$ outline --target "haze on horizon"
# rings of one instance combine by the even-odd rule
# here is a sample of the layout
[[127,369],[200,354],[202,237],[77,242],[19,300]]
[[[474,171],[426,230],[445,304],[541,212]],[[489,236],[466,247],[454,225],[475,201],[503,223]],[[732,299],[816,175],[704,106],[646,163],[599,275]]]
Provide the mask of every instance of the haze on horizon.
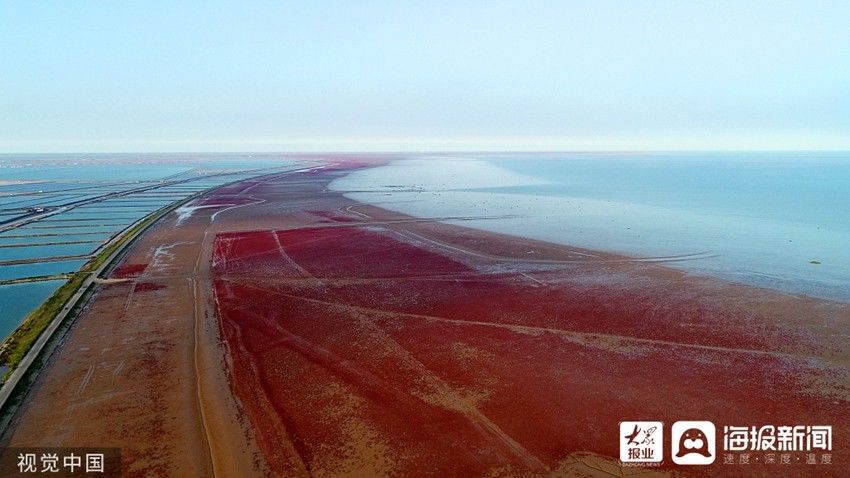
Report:
[[519,1],[351,2],[120,2],[0,2],[0,152],[431,150],[850,149],[850,1],[747,2],[653,1],[629,2]]

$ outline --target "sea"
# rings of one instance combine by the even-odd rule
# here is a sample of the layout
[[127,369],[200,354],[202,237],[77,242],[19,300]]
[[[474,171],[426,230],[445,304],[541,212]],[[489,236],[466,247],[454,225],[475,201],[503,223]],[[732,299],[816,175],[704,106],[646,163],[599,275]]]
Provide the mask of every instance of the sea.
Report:
[[444,221],[491,231],[643,258],[667,258],[669,266],[734,282],[796,294],[846,302],[850,300],[850,152],[742,152],[642,153],[580,153],[423,155],[396,161],[379,168],[362,170],[334,182],[331,187],[357,200],[418,217],[451,218]]
[[[414,216],[433,218],[470,227],[642,258],[663,258],[669,266],[738,283],[850,303],[850,152],[696,152],[670,153],[415,154],[376,168],[362,169],[333,182],[331,187],[355,199]],[[0,233],[0,338],[14,330],[29,313],[65,282],[59,274],[75,272],[110,239],[149,213],[188,196],[222,184],[292,167],[289,157],[270,154],[130,155],[53,154],[49,155],[0,155],[0,227],[36,208],[49,208],[113,192],[184,179],[191,181],[80,207]]]

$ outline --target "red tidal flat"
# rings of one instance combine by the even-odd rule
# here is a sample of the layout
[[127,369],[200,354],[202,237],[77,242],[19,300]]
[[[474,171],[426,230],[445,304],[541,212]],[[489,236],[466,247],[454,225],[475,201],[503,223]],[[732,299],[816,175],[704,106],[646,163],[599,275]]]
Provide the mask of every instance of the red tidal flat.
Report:
[[118,267],[114,270],[111,276],[113,278],[129,278],[136,277],[142,274],[147,268],[147,264],[126,264]]
[[[221,332],[230,358],[232,385],[248,415],[270,467],[281,475],[394,472],[402,476],[473,476],[532,472],[546,474],[568,469],[576,453],[586,452],[617,457],[619,420],[661,420],[667,428],[676,420],[710,420],[719,425],[832,424],[835,436],[848,437],[847,406],[840,386],[813,388],[813,384],[842,384],[845,370],[809,357],[822,346],[814,336],[775,324],[769,314],[672,294],[663,283],[591,280],[567,268],[537,270],[532,278],[523,270],[487,267],[458,259],[413,242],[387,227],[346,225],[331,212],[319,215],[337,226],[219,234],[215,241],[213,275]],[[736,476],[742,469],[723,465],[722,458],[712,466],[676,470],[689,475]],[[754,465],[747,473],[770,477],[776,469]],[[834,451],[833,461],[847,461],[849,448]],[[795,463],[786,470],[806,471]]]

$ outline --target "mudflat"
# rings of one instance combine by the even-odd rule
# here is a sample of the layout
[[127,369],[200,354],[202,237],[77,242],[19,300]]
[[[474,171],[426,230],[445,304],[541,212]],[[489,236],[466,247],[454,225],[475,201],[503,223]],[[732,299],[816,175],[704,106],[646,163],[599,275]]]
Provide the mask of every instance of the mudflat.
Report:
[[[415,218],[351,200],[326,185],[352,170],[382,163],[383,159],[330,157],[320,166],[249,180],[216,190],[165,218],[140,239],[76,322],[15,419],[6,441],[15,446],[120,446],[126,475],[221,476],[608,476],[669,474],[671,465],[649,470],[623,467],[617,462],[620,420],[706,420],[729,425],[833,425],[833,437],[847,437],[850,308],[844,304],[787,295],[691,275],[666,266],[664,258],[638,259],[485,232],[440,222],[440,218]],[[785,472],[844,476],[850,450],[836,446],[831,465],[787,464]],[[722,457],[711,466],[676,468],[676,474],[690,476],[736,476],[741,467],[724,467]],[[775,467],[753,464],[748,476],[774,476]]]

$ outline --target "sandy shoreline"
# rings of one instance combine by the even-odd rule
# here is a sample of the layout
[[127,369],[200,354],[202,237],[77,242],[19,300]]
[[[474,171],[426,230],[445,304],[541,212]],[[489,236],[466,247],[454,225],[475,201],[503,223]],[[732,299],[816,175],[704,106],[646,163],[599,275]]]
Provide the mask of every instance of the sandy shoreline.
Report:
[[[620,256],[486,232],[409,216],[359,203],[326,188],[331,181],[372,161],[330,161],[324,168],[245,181],[204,196],[188,218],[171,213],[137,243],[113,277],[129,280],[103,285],[39,379],[5,439],[9,445],[122,446],[127,477],[155,473],[186,476],[394,474],[594,475],[609,476],[595,467],[621,472],[610,457],[617,455],[617,421],[637,419],[706,419],[730,425],[832,424],[835,430],[834,465],[818,467],[819,476],[841,476],[850,460],[840,440],[850,432],[847,424],[850,314],[846,305],[727,283]],[[721,463],[677,472],[698,476],[733,476],[742,470]],[[764,465],[747,470],[757,476],[770,476],[776,469]]]

